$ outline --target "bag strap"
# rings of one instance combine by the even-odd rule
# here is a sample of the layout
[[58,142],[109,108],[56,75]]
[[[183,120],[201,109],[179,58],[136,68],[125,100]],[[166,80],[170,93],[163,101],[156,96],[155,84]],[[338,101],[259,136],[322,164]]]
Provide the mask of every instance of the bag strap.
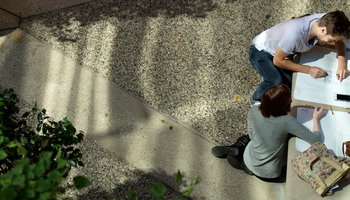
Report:
[[334,167],[336,170],[342,172],[340,173],[344,173],[345,170],[338,165],[333,161],[328,158],[327,158],[324,156],[316,156],[310,163],[310,172],[312,176],[313,177],[314,177],[316,182],[319,184],[323,191],[327,189],[328,186],[326,184],[319,176],[315,175],[311,169],[311,166],[319,159]]
[[322,160],[328,164],[332,166],[338,170],[339,171],[344,172],[344,169],[337,164],[333,161],[328,158],[327,158],[324,156],[319,156],[315,157],[312,161],[311,159],[310,165],[310,169],[311,171],[311,167],[314,163],[315,162],[319,159]]
[[345,170],[333,161],[328,158],[327,158],[324,156],[320,156],[320,159],[323,160],[323,161],[337,169],[338,171],[342,172],[346,171]]
[[318,156],[314,158],[310,163],[310,172],[312,176],[313,178],[314,176],[315,181],[319,184],[322,189],[324,190],[328,187],[327,186],[324,182],[319,176],[315,175],[311,169],[311,167],[318,159],[322,159],[320,158],[324,156]]

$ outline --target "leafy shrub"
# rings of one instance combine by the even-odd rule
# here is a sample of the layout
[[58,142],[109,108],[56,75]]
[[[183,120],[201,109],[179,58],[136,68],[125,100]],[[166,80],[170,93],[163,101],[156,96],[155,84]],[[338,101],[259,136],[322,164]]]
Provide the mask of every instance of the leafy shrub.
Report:
[[[79,150],[72,145],[82,142],[84,135],[82,131],[76,134],[76,130],[72,124],[65,117],[63,120],[56,122],[46,115],[46,110],[44,109],[39,112],[36,104],[32,111],[24,113],[22,116],[18,117],[19,109],[16,105],[18,100],[12,89],[9,90],[5,89],[2,94],[0,92],[0,159],[4,159],[0,162],[2,170],[1,173],[5,173],[9,169],[13,167],[11,163],[16,159],[20,159],[28,156],[30,164],[38,162],[40,153],[45,151],[49,151],[53,152],[51,169],[57,168],[57,158],[63,158],[69,161],[65,168],[60,169],[62,173],[65,169],[68,169],[66,175],[72,166],[76,167],[78,165],[82,166],[85,164],[81,161],[82,155]],[[26,119],[28,116],[32,118],[36,116],[38,123],[34,131],[32,127],[27,125],[27,121]]]
[[[19,101],[13,89],[5,89],[0,95],[0,176],[0,188],[0,199],[24,199],[28,198],[41,199],[54,199],[56,194],[63,194],[66,189],[59,187],[62,178],[66,178],[72,166],[83,166],[82,155],[79,149],[74,146],[82,141],[84,136],[83,131],[77,132],[73,125],[66,118],[57,122],[48,117],[45,109],[39,111],[36,104],[34,108],[29,112],[19,115],[19,109],[16,105]],[[76,187],[79,189],[90,184],[88,180],[83,177],[74,177],[75,184],[67,187]],[[37,118],[37,125],[33,128],[27,124],[28,118]]]
[[0,200],[11,200],[34,199],[43,200],[52,199],[56,199],[56,194],[65,194],[66,188],[73,187],[80,189],[89,185],[90,185],[90,181],[84,177],[80,176],[74,177],[74,184],[63,187],[60,186],[61,180],[65,174],[68,169],[64,169],[61,173],[61,169],[65,167],[68,161],[64,159],[59,160],[58,164],[55,169],[50,168],[51,162],[52,152],[42,152],[38,162],[33,164],[29,164],[29,157],[13,161],[13,168],[7,172],[7,173],[0,177],[0,182],[2,187],[0,191]]

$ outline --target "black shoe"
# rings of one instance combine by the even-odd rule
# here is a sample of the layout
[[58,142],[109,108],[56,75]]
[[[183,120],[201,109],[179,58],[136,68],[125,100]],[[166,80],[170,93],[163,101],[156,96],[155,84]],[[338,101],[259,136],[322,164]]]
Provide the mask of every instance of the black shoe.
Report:
[[220,158],[225,158],[229,155],[236,156],[239,154],[239,148],[235,146],[231,145],[233,146],[217,146],[212,148],[212,154],[217,157]]
[[244,170],[245,173],[249,175],[254,175],[254,173],[249,170],[244,163],[240,162],[236,157],[229,155],[228,154],[227,159],[228,161],[231,166],[237,169]]
[[230,146],[217,146],[212,148],[212,154],[217,157],[220,158],[225,158],[229,155],[233,156],[237,156],[240,160],[243,160],[243,153],[245,149],[245,148],[250,141],[249,135],[244,135],[240,137],[239,137],[236,143]]
[[243,150],[242,152],[243,152],[245,148],[251,140],[249,136],[250,135],[244,135],[240,136],[237,140],[237,142],[233,145]]
[[239,154],[236,155],[236,156],[239,160],[243,160],[243,154],[245,150],[246,147],[251,140],[249,136],[250,135],[242,135],[242,136],[238,138],[236,143],[233,145],[231,146],[234,146],[238,148],[239,150]]

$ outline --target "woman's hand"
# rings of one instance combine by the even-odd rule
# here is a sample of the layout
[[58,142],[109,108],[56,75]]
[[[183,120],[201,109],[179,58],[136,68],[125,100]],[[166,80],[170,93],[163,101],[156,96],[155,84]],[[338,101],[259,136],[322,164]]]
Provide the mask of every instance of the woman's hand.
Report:
[[313,119],[320,120],[322,118],[323,114],[323,112],[324,108],[321,106],[319,106],[315,108],[313,115]]
[[323,114],[323,110],[324,110],[322,106],[319,106],[315,108],[313,115],[313,131],[317,131],[321,132],[319,124],[319,120],[322,118]]

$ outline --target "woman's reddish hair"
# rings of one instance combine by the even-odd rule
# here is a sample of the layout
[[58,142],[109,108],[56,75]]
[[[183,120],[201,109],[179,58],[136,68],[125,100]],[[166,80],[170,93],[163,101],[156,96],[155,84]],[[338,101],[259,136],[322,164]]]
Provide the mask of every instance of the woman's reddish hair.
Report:
[[261,112],[264,117],[269,117],[271,116],[276,117],[284,115],[287,115],[291,108],[291,92],[289,88],[289,87],[284,84],[280,84],[282,85],[275,85],[266,90],[262,95],[261,104],[259,107],[260,112]]

